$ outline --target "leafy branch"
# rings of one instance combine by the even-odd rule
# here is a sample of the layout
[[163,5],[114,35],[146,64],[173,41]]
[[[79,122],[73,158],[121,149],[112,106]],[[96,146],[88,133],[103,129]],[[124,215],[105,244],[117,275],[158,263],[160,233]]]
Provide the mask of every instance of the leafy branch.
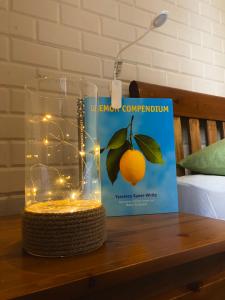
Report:
[[133,145],[132,141],[133,135],[133,127],[132,129],[133,125],[134,115],[132,115],[130,124],[127,126],[130,127],[130,133],[129,138],[131,146],[131,149],[133,149]]

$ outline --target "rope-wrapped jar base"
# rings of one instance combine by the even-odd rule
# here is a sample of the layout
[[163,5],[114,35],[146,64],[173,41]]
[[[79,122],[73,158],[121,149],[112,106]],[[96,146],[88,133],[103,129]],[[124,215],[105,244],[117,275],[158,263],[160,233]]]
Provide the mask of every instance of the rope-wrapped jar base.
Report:
[[70,256],[90,252],[102,246],[106,238],[105,227],[105,211],[103,206],[98,207],[82,211],[67,213],[41,213],[25,211],[23,215],[23,247],[25,251],[36,256],[57,257]]

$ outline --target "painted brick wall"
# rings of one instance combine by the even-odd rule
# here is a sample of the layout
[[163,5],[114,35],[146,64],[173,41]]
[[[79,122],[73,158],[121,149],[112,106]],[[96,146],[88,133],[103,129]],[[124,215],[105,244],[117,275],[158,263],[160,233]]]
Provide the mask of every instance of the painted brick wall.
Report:
[[225,0],[219,0],[46,0],[0,0],[0,214],[7,214],[17,212],[22,203],[24,184],[24,128],[23,124],[24,108],[24,96],[23,87],[24,83],[38,75],[63,73],[83,76],[97,83],[103,96],[108,94],[108,83],[112,77],[113,59],[120,48],[143,32],[156,13],[163,9],[169,10],[170,18],[165,26],[149,35],[122,55],[125,62],[121,77],[125,82],[126,93],[129,80],[135,79],[153,83],[218,95],[225,96]]

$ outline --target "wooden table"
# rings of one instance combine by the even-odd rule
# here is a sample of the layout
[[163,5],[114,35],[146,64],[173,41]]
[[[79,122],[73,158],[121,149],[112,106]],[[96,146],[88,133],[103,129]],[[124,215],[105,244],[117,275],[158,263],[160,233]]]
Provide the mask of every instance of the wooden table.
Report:
[[68,258],[55,259],[32,257],[22,252],[21,248],[20,217],[4,217],[0,219],[0,299],[27,299],[31,300],[42,299],[66,300],[79,299],[114,299],[118,300],[135,299],[145,300],[150,299],[158,300],[165,299],[180,299],[184,300],[205,299],[220,300],[225,299],[225,222],[196,216],[181,214],[165,214],[160,215],[111,218],[107,219],[108,233],[108,239],[106,244],[100,249],[90,254]]

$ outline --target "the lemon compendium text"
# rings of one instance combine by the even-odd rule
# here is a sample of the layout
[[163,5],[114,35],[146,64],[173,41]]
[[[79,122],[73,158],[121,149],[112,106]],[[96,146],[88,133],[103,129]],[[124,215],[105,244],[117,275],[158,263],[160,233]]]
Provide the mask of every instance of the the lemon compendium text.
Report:
[[[166,106],[148,105],[124,105],[120,108],[122,109],[115,109],[110,106],[112,105],[103,105],[103,104],[98,106],[98,111],[101,112],[117,112],[121,111],[126,112],[155,112],[164,113],[169,112],[169,106],[165,105]],[[97,111],[97,106],[93,105],[90,106],[91,111]]]

